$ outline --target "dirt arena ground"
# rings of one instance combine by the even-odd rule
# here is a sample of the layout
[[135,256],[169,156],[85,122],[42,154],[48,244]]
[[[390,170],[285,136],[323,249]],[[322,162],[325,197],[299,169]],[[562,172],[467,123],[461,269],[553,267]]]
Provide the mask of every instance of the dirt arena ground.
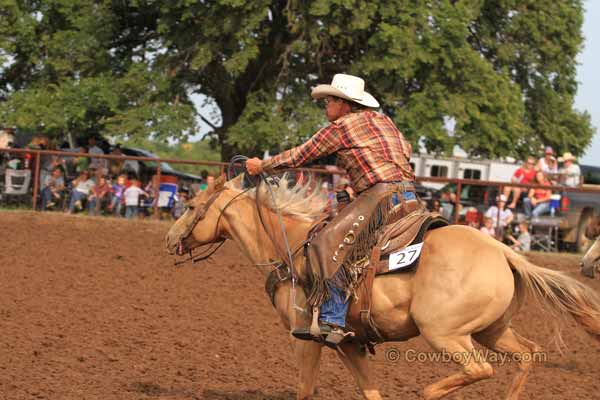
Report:
[[[138,222],[23,212],[0,212],[0,399],[129,399],[286,400],[295,398],[296,371],[290,351],[288,335],[279,322],[263,290],[263,275],[245,264],[233,245],[222,247],[214,263],[176,268],[162,246],[168,223],[145,221]],[[551,331],[548,321],[538,309],[529,305],[513,323],[519,332],[543,345],[548,358],[534,369],[526,386],[524,399],[600,399],[599,365],[600,345],[568,324],[563,334],[569,349],[561,356],[549,342]],[[428,346],[419,338],[404,343],[380,346],[374,364],[384,399],[419,399],[424,386],[457,370],[450,364],[390,362],[383,357],[387,349],[429,351]],[[317,399],[361,399],[351,377],[330,350],[324,350]],[[457,399],[502,399],[516,366],[497,366],[495,378],[475,385],[450,398]],[[578,275],[578,256],[531,254],[530,258],[537,264]],[[600,282],[588,281],[596,290],[600,289]]]

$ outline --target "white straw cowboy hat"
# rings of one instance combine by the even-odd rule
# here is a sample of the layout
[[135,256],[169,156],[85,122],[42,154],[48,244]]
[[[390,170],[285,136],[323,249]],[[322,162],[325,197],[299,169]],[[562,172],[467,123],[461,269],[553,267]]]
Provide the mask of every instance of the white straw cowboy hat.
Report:
[[559,162],[572,161],[576,160],[576,158],[573,154],[569,152],[565,152],[562,157],[559,157]]
[[312,90],[311,95],[314,99],[319,99],[328,96],[333,96],[352,101],[370,108],[379,108],[379,102],[370,94],[364,90],[365,83],[363,79],[355,76],[344,74],[336,74],[333,78],[331,85],[323,84],[318,85]]

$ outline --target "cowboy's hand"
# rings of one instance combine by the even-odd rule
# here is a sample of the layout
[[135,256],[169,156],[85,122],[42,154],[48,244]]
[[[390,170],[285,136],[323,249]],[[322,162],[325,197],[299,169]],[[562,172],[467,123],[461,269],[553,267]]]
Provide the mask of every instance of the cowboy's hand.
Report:
[[246,162],[246,168],[249,174],[251,175],[255,175],[259,174],[264,171],[263,170],[262,166],[262,162],[263,161],[258,158],[254,157],[255,158],[248,159]]

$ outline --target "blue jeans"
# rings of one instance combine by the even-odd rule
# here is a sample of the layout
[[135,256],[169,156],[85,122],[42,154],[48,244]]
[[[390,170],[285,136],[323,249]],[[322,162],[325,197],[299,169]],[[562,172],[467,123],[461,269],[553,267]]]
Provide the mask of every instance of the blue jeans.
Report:
[[77,201],[81,201],[87,198],[87,194],[80,192],[76,190],[72,190],[69,206],[69,213],[73,213],[75,209],[75,204]]
[[330,298],[320,306],[320,321],[336,325],[341,327],[345,327],[345,320],[348,308],[348,303],[344,301],[345,297],[343,290],[329,285],[329,290]]
[[125,218],[129,219],[136,218],[138,214],[138,206],[131,206],[127,205],[126,207],[125,214]]
[[528,197],[524,199],[524,209],[526,216],[530,218],[533,217],[538,217],[544,214],[550,214],[550,201],[537,204],[534,209],[531,203],[531,199]]

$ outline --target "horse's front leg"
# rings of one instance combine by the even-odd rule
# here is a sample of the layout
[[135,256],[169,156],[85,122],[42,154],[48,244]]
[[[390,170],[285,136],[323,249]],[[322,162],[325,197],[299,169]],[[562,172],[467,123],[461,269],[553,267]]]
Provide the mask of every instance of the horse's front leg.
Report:
[[319,365],[322,345],[313,341],[307,341],[292,339],[299,372],[299,381],[297,399],[301,400],[312,399],[314,393],[318,375],[319,373]]
[[380,400],[382,399],[378,389],[372,379],[371,381],[369,360],[366,351],[355,343],[351,342],[340,344],[337,351],[338,356],[347,368],[353,375],[360,390],[366,400]]

